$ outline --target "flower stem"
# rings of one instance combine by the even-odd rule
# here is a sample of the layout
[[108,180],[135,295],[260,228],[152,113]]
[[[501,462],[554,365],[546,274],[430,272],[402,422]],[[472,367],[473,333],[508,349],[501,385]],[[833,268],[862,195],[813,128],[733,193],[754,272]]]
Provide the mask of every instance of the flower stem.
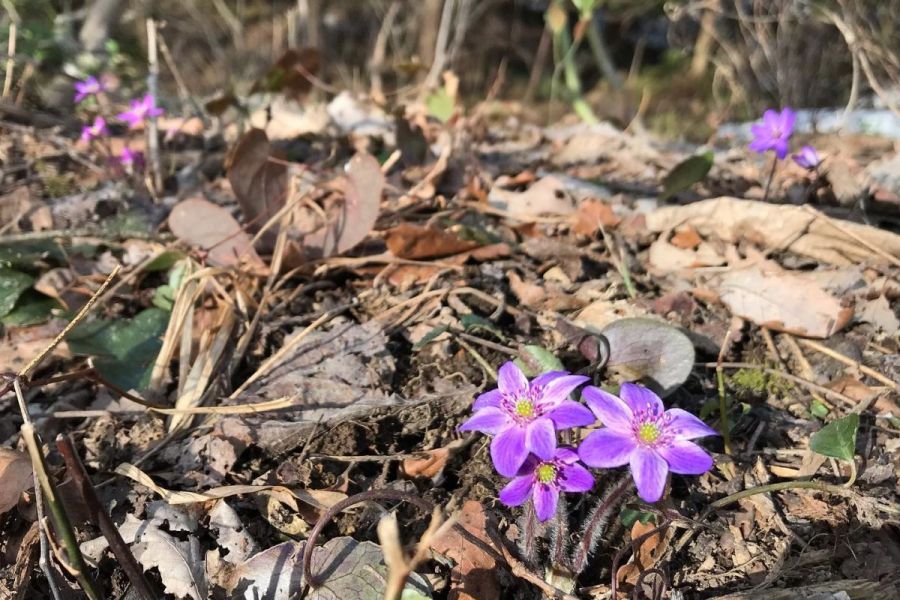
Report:
[[766,185],[764,195],[763,202],[767,202],[770,190],[774,177],[778,161],[778,157],[774,155],[772,165]]
[[589,557],[597,545],[612,511],[625,499],[625,495],[632,489],[632,478],[626,475],[618,483],[595,507],[588,516],[586,527],[582,530],[579,543],[575,550],[571,561],[573,573],[577,576],[586,568]]
[[845,488],[840,486],[834,485],[819,481],[787,481],[759,486],[747,489],[730,495],[720,499],[710,504],[710,509],[718,509],[745,498],[760,494],[781,491],[791,489],[813,489],[824,492],[845,496],[847,492]]

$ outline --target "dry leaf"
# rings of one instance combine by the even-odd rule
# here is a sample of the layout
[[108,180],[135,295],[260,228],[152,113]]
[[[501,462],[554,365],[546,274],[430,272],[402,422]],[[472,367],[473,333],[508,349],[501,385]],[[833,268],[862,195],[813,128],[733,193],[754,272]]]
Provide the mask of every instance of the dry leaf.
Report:
[[16,506],[21,495],[25,491],[33,487],[33,478],[30,458],[26,454],[11,449],[0,447],[0,514],[5,513]]
[[453,233],[431,227],[425,227],[409,223],[403,223],[387,231],[385,235],[385,241],[390,252],[398,258],[411,259],[421,259],[442,257],[456,254],[470,250],[478,246],[477,243],[461,239]]
[[698,247],[703,240],[694,228],[689,225],[677,229],[675,234],[671,238],[670,243],[675,246],[682,249],[694,249]]
[[888,335],[892,335],[896,334],[900,324],[890,304],[885,295],[879,295],[876,299],[865,301],[857,312],[857,320],[874,324]]
[[228,158],[227,175],[250,230],[257,231],[271,219],[285,204],[288,190],[288,166],[283,163],[270,160],[271,146],[264,130],[253,128],[241,137]]
[[581,235],[592,236],[603,227],[609,228],[614,227],[622,220],[617,216],[609,205],[599,200],[591,199],[587,199],[580,203],[577,213],[572,218],[573,223],[572,228],[573,232]]
[[451,588],[447,600],[486,600],[499,599],[501,592],[496,572],[496,562],[492,555],[484,549],[492,546],[485,531],[486,517],[482,506],[478,501],[470,500],[463,504],[458,517],[458,523],[476,539],[484,544],[475,543],[453,528],[432,543],[433,550],[453,560],[455,564],[451,573]]
[[461,438],[452,442],[446,446],[430,450],[424,452],[422,458],[406,459],[401,463],[400,471],[406,478],[423,477],[434,478],[442,472],[449,458],[454,455],[459,448],[466,444],[466,440]]
[[191,198],[181,202],[174,207],[169,216],[168,223],[172,233],[182,241],[192,246],[197,247],[208,252],[207,261],[216,266],[234,266],[244,261],[258,269],[264,269],[265,265],[252,246],[250,237],[232,216],[229,211],[202,198]]
[[845,266],[878,256],[871,249],[857,240],[861,239],[893,256],[900,256],[900,235],[870,226],[839,220],[833,220],[844,232],[835,227],[828,218],[798,206],[780,205],[729,197],[719,197],[682,206],[666,206],[644,215],[647,230],[663,232],[683,224],[693,226],[702,237],[715,236],[727,242],[750,241],[766,249],[772,248],[786,250],[839,266]]
[[[667,527],[661,531],[654,533],[641,542],[633,561],[619,568],[617,575],[617,579],[631,588],[637,584],[639,575],[643,571],[654,567],[667,549],[668,543],[672,536],[671,528]],[[643,523],[638,519],[633,525],[631,531],[631,542],[657,528],[653,522]]]
[[781,273],[767,273],[755,265],[749,268],[730,271],[720,278],[716,287],[721,299],[735,315],[771,329],[808,337],[826,338],[845,326],[853,316],[853,310],[842,306],[838,300],[810,282],[807,278],[787,272]]
[[258,551],[257,544],[244,526],[235,510],[223,500],[219,500],[208,513],[210,530],[218,532],[215,538],[218,546],[228,552],[223,556],[224,560],[233,564],[241,563]]
[[489,203],[494,207],[525,219],[542,214],[565,215],[573,214],[576,210],[576,203],[567,190],[563,181],[556,176],[546,176],[532,184],[525,192],[518,192],[507,190],[494,186],[489,193]]

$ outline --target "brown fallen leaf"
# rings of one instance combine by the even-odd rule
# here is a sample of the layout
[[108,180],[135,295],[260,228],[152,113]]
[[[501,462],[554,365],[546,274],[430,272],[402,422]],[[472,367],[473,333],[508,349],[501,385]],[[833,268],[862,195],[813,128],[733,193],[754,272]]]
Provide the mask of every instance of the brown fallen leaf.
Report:
[[433,478],[439,475],[443,470],[449,458],[455,454],[462,446],[466,444],[466,440],[461,438],[452,442],[446,446],[429,450],[423,453],[422,458],[413,458],[403,460],[400,467],[401,472],[403,476],[409,478],[422,477]]
[[621,218],[617,216],[609,205],[599,200],[591,199],[587,199],[580,204],[577,212],[573,217],[572,231],[577,234],[582,235],[591,236],[600,230],[601,226],[609,228],[614,227],[621,222]]
[[564,182],[556,176],[548,175],[535,182],[525,192],[518,192],[504,189],[494,186],[489,193],[489,203],[494,207],[508,212],[512,215],[526,219],[540,214],[569,215],[575,213],[576,207],[574,200],[568,192]]
[[257,270],[265,270],[265,265],[252,246],[251,238],[241,227],[228,210],[201,198],[191,198],[181,202],[174,207],[169,216],[168,223],[173,234],[183,242],[206,251],[208,262],[215,266],[235,266],[243,261]]
[[694,228],[689,225],[685,225],[685,226],[678,228],[670,240],[671,244],[679,248],[686,249],[695,249],[700,245],[703,240]]
[[[672,528],[666,527],[661,531],[654,533],[641,542],[633,561],[619,568],[617,572],[617,579],[629,591],[637,584],[640,573],[655,566],[665,552],[673,533]],[[645,535],[657,527],[652,521],[645,524],[638,520],[632,526],[630,535],[632,542]],[[629,597],[624,591],[620,591],[621,597]]]
[[486,517],[482,506],[478,501],[470,500],[464,503],[458,515],[458,523],[476,539],[485,545],[474,543],[455,528],[451,529],[432,544],[433,550],[453,560],[455,564],[451,572],[451,588],[447,600],[491,600],[500,598],[500,589],[496,571],[496,562],[492,555],[484,549],[492,546],[485,531]]
[[33,487],[33,480],[31,462],[26,454],[11,449],[0,447],[0,514],[5,513],[17,505],[19,498],[23,492]]
[[721,197],[679,206],[665,206],[644,215],[644,222],[649,231],[662,232],[683,224],[693,226],[702,237],[714,236],[727,242],[750,241],[768,249],[772,248],[790,251],[834,265],[845,266],[877,257],[872,247],[895,257],[900,256],[900,235],[870,226],[834,219],[798,206],[778,205],[732,197]]
[[399,258],[410,259],[420,259],[444,257],[470,250],[478,246],[475,242],[460,239],[457,235],[450,232],[431,227],[425,227],[409,223],[403,223],[387,231],[385,237],[386,244],[391,253]]
[[758,265],[747,268],[730,271],[722,276],[716,286],[721,299],[733,314],[768,328],[807,337],[826,338],[847,325],[853,315],[853,309],[841,306],[840,302],[804,277],[787,272],[779,273],[764,272]]
[[251,231],[257,231],[285,205],[289,182],[289,170],[286,163],[271,161],[271,148],[268,138],[263,130],[254,128],[243,135],[229,155],[227,163],[227,175],[232,188]]

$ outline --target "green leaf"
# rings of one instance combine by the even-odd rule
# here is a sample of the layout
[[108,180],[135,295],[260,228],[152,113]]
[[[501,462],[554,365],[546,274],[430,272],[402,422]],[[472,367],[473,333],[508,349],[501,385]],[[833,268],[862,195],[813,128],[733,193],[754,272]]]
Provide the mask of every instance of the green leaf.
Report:
[[168,283],[160,286],[156,290],[152,302],[157,307],[167,311],[171,311],[173,307],[176,294],[184,278],[185,272],[187,268],[187,263],[183,262],[178,264],[169,272]]
[[29,270],[34,269],[40,262],[50,262],[61,263],[66,260],[66,256],[58,243],[52,240],[9,243],[0,245],[0,267]]
[[564,366],[557,356],[548,350],[540,346],[534,345],[525,345],[519,352],[519,357],[514,360],[515,364],[529,377],[533,377],[549,371],[560,371],[565,370]]
[[421,339],[412,347],[417,350],[433,341],[438,337],[449,329],[449,325],[441,325],[434,328],[430,331]]
[[172,268],[179,260],[183,259],[186,255],[184,252],[175,250],[169,250],[163,252],[158,255],[149,263],[143,268],[147,272],[164,271]]
[[819,454],[847,461],[852,461],[855,453],[856,440],[859,423],[859,414],[852,413],[827,425],[810,437],[810,449]]
[[46,321],[51,317],[53,309],[61,308],[60,303],[55,299],[30,289],[20,296],[13,310],[8,313],[0,319],[3,324],[9,326],[25,326],[32,325]]
[[496,324],[476,314],[469,313],[461,316],[460,321],[466,331],[473,329],[484,329],[494,334],[499,338],[504,340],[506,339],[499,328]]
[[689,157],[677,165],[667,174],[663,180],[663,198],[668,198],[676,194],[689,188],[694,184],[703,180],[710,170],[713,164],[713,154],[711,150],[707,152]]
[[443,123],[446,123],[452,117],[455,105],[455,100],[443,86],[427,97],[426,102],[426,106],[429,113]]
[[169,320],[169,312],[158,308],[148,308],[130,320],[96,320],[79,325],[72,331],[68,340],[69,349],[75,354],[95,356],[95,365],[102,375],[115,384],[125,389],[142,389],[148,381],[153,364],[162,345],[161,337],[165,331]]
[[626,507],[621,509],[620,516],[620,520],[625,527],[629,529],[633,526],[636,521],[640,521],[642,524],[646,524],[650,522],[656,523],[656,514],[629,508]]
[[34,278],[22,272],[6,268],[0,268],[0,317],[5,316],[12,311],[19,298],[25,291],[31,287],[34,282]]
[[811,414],[823,420],[828,415],[829,411],[828,407],[822,402],[816,398],[811,401],[810,410]]

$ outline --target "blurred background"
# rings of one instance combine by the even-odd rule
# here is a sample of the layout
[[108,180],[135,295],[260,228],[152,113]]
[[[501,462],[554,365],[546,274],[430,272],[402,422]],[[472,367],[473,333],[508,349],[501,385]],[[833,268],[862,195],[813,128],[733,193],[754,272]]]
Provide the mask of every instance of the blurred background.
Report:
[[141,82],[147,71],[145,19],[153,17],[161,24],[160,97],[200,98],[205,102],[247,94],[273,84],[273,65],[294,68],[314,76],[312,89],[297,90],[301,104],[309,91],[320,95],[341,89],[364,93],[387,108],[403,103],[406,98],[447,85],[441,74],[449,70],[458,78],[458,96],[466,105],[489,99],[504,102],[507,109],[545,123],[572,112],[586,120],[603,119],[624,127],[631,123],[666,137],[703,142],[725,121],[755,119],[766,107],[876,107],[897,111],[900,97],[900,2],[877,0],[155,0],[1,0],[0,38],[5,46],[14,31],[15,80],[7,83],[19,103],[65,113],[71,106],[71,78],[106,70]]

